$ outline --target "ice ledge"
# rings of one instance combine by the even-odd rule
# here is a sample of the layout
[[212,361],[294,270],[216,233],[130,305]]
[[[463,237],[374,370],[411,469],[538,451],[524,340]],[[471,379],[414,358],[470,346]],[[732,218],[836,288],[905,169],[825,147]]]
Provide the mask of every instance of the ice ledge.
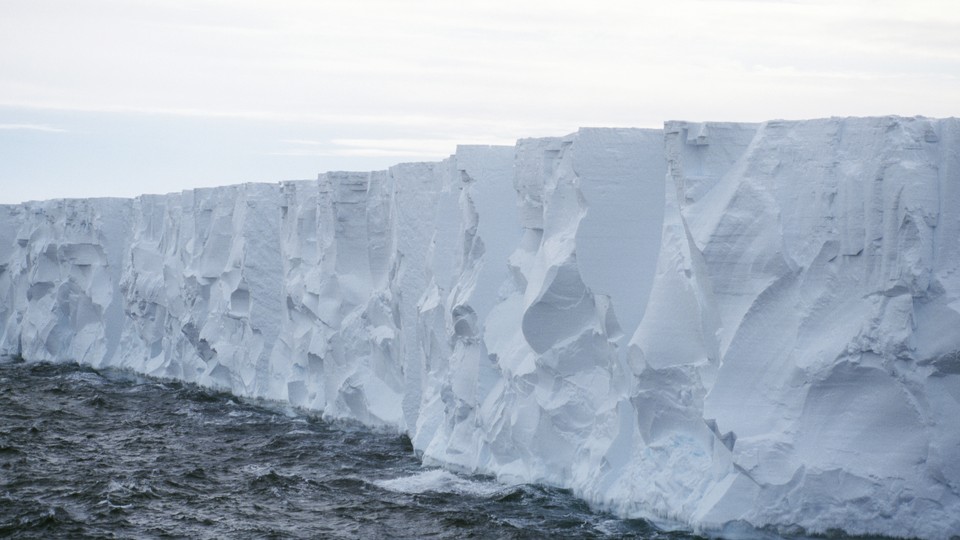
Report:
[[667,122],[664,130],[584,129],[564,137],[520,140],[515,147],[463,146],[442,162],[402,164],[380,172],[325,172],[317,180],[207,188],[131,199],[73,199],[0,206],[0,354],[132,369],[272,399],[407,432],[426,461],[514,480],[557,484],[622,515],[681,521],[701,530],[723,531],[739,523],[943,539],[960,530],[960,276],[960,121],[886,117],[765,122],[756,124]]

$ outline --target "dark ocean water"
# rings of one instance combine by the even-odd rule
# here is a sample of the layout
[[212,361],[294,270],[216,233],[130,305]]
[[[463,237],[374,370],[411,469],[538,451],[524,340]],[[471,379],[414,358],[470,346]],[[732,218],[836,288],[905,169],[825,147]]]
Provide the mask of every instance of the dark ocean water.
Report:
[[162,382],[121,372],[99,371],[73,365],[32,364],[0,359],[0,537],[35,538],[517,538],[692,538],[683,533],[661,531],[643,520],[621,520],[589,508],[566,491],[535,486],[504,486],[487,478],[458,476],[441,470],[422,468],[406,437],[376,432],[352,424],[335,424],[269,404],[243,402],[230,395],[175,382]]

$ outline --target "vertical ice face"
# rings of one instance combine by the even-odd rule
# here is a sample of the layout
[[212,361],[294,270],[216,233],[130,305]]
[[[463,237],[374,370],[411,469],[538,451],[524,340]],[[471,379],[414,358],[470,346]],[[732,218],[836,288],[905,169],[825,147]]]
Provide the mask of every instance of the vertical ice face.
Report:
[[[426,368],[420,351],[418,334],[420,306],[431,285],[431,280],[449,286],[451,268],[450,253],[457,224],[455,203],[458,189],[454,181],[450,160],[433,164],[404,164],[392,168],[396,201],[396,219],[397,265],[394,281],[398,299],[397,318],[402,346],[394,360],[399,363],[404,392],[398,412],[402,413],[402,426],[411,431],[417,426],[424,387],[424,372]],[[438,263],[441,269],[440,276],[430,270]]]
[[271,349],[278,339],[281,322],[282,298],[277,294],[283,274],[279,257],[279,186],[260,184],[248,184],[223,188],[198,190],[162,196],[142,196],[133,201],[132,234],[120,282],[126,305],[122,353],[109,362],[154,375],[193,381],[226,389],[242,395],[267,395],[271,369],[269,363]]
[[578,228],[576,239],[579,268],[584,280],[594,293],[609,297],[615,306],[617,320],[626,338],[640,323],[650,294],[660,246],[662,225],[664,217],[664,183],[663,132],[658,130],[614,129],[580,129],[573,149],[572,166],[580,178],[580,188],[588,209]]
[[666,152],[680,208],[675,247],[661,255],[684,254],[654,288],[664,301],[653,301],[634,341],[648,369],[662,367],[666,343],[659,337],[670,319],[686,321],[681,333],[692,339],[669,363],[701,367],[695,389],[702,394],[703,418],[714,419],[717,433],[730,433],[733,460],[753,484],[726,492],[726,499],[745,498],[745,506],[710,514],[727,520],[743,518],[755,523],[781,523],[785,520],[813,529],[836,526],[854,532],[885,530],[889,534],[933,536],[958,530],[960,432],[948,420],[960,413],[956,390],[960,385],[955,358],[960,346],[957,265],[958,238],[955,213],[958,153],[956,120],[877,118],[764,123],[755,125],[669,123],[666,130]]
[[0,287],[4,292],[3,306],[0,310],[0,321],[4,330],[0,345],[4,352],[36,360],[53,361],[68,358],[98,366],[117,352],[123,318],[118,287],[130,212],[130,201],[119,199],[74,199],[26,203],[19,206],[4,206],[1,211],[4,244],[0,251]]
[[0,206],[0,352],[38,360],[72,360],[191,381],[407,432],[425,461],[515,480],[557,484],[622,515],[677,520],[714,531],[739,522],[936,538],[960,534],[960,206],[960,121],[868,117],[753,124],[667,122],[664,130],[584,129],[565,137],[520,140],[515,147],[462,146],[443,162],[403,164],[378,172],[320,174],[318,180],[232,186],[131,199],[62,200]]
[[450,178],[440,198],[440,213],[428,257],[428,284],[418,303],[416,333],[418,357],[408,366],[419,366],[419,388],[408,395],[411,403],[416,397],[417,420],[410,431],[415,447],[434,459],[474,469],[479,467],[482,434],[474,428],[478,405],[489,391],[488,387],[496,378],[495,363],[488,356],[482,337],[484,320],[501,295],[500,290],[507,276],[506,262],[512,242],[502,240],[519,238],[520,231],[516,211],[516,196],[512,186],[513,149],[509,147],[460,146],[450,162]]
[[294,405],[322,410],[329,416],[355,418],[371,424],[399,425],[398,409],[402,393],[399,370],[394,359],[398,347],[395,303],[390,281],[395,261],[392,179],[385,171],[370,173],[329,173],[321,175],[317,182],[297,182],[284,184],[284,201],[281,211],[283,238],[279,255],[283,262],[285,277],[281,286],[285,303],[279,348],[274,352],[271,362],[280,386],[272,394],[286,397]]
[[281,184],[282,198],[280,204],[281,237],[283,273],[282,289],[283,307],[279,337],[271,352],[271,395],[285,396],[292,405],[321,410],[327,401],[323,381],[323,360],[326,355],[326,342],[333,325],[333,302],[328,298],[322,299],[324,281],[323,262],[333,258],[332,225],[330,221],[329,184],[321,181],[292,181]]
[[[419,414],[422,369],[417,337],[418,303],[428,286],[430,255],[444,230],[456,227],[457,220],[444,214],[457,205],[450,197],[451,181],[449,162],[404,164],[373,173],[326,173],[315,183],[301,182],[285,184],[285,200],[281,218],[284,235],[280,257],[284,261],[286,305],[280,344],[271,361],[281,386],[272,392],[297,405],[323,410],[326,416],[354,418],[367,423],[404,429],[415,424]],[[454,279],[447,270],[443,280]]]
[[[613,446],[621,427],[619,407],[627,397],[630,379],[620,343],[624,334],[618,319],[620,305],[631,332],[639,320],[652,284],[661,228],[665,166],[662,156],[662,133],[650,130],[583,130],[568,137],[524,140],[518,143],[512,175],[507,168],[478,170],[475,155],[461,147],[455,158],[465,184],[461,196],[460,279],[448,297],[437,294],[426,297],[422,309],[423,347],[433,368],[413,444],[430,460],[522,481],[543,481],[570,486],[598,501],[612,499],[605,482],[623,471],[621,462],[611,471],[610,457],[623,451]],[[506,187],[512,181],[519,204],[519,220],[504,213]],[[508,259],[507,274],[490,264],[505,257],[503,245],[517,245]],[[623,236],[602,229],[613,225],[631,229]],[[488,308],[497,281],[499,302]],[[446,344],[440,331],[441,320],[448,326]],[[494,197],[504,197],[496,204],[483,204]],[[477,296],[479,286],[488,291]]]

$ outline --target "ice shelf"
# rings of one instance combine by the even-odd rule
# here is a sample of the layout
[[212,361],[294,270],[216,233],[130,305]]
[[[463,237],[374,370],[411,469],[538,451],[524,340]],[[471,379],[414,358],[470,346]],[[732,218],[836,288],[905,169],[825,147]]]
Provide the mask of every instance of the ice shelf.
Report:
[[960,531],[960,120],[886,117],[767,122],[758,124],[667,122],[663,130],[584,129],[565,137],[519,140],[515,147],[463,146],[442,162],[402,164],[371,173],[324,172],[316,181],[248,184],[126,199],[55,200],[0,206],[0,353],[37,361],[74,361],[98,367],[118,367],[274,400],[407,433],[425,462],[517,481],[559,485],[616,514],[722,533],[742,525],[946,539]]

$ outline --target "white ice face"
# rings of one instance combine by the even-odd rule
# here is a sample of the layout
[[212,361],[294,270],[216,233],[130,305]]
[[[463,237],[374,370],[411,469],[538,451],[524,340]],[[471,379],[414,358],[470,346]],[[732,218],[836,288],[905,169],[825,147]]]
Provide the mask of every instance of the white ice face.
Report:
[[520,140],[515,147],[462,146],[445,162],[404,164],[373,173],[325,173],[316,181],[251,184],[128,199],[57,200],[0,207],[0,354],[127,368],[276,400],[406,432],[425,461],[511,480],[557,484],[622,515],[677,521],[716,531],[734,522],[934,538],[960,534],[960,273],[960,120],[864,118],[739,124],[668,122],[664,130],[584,129],[566,137]]

